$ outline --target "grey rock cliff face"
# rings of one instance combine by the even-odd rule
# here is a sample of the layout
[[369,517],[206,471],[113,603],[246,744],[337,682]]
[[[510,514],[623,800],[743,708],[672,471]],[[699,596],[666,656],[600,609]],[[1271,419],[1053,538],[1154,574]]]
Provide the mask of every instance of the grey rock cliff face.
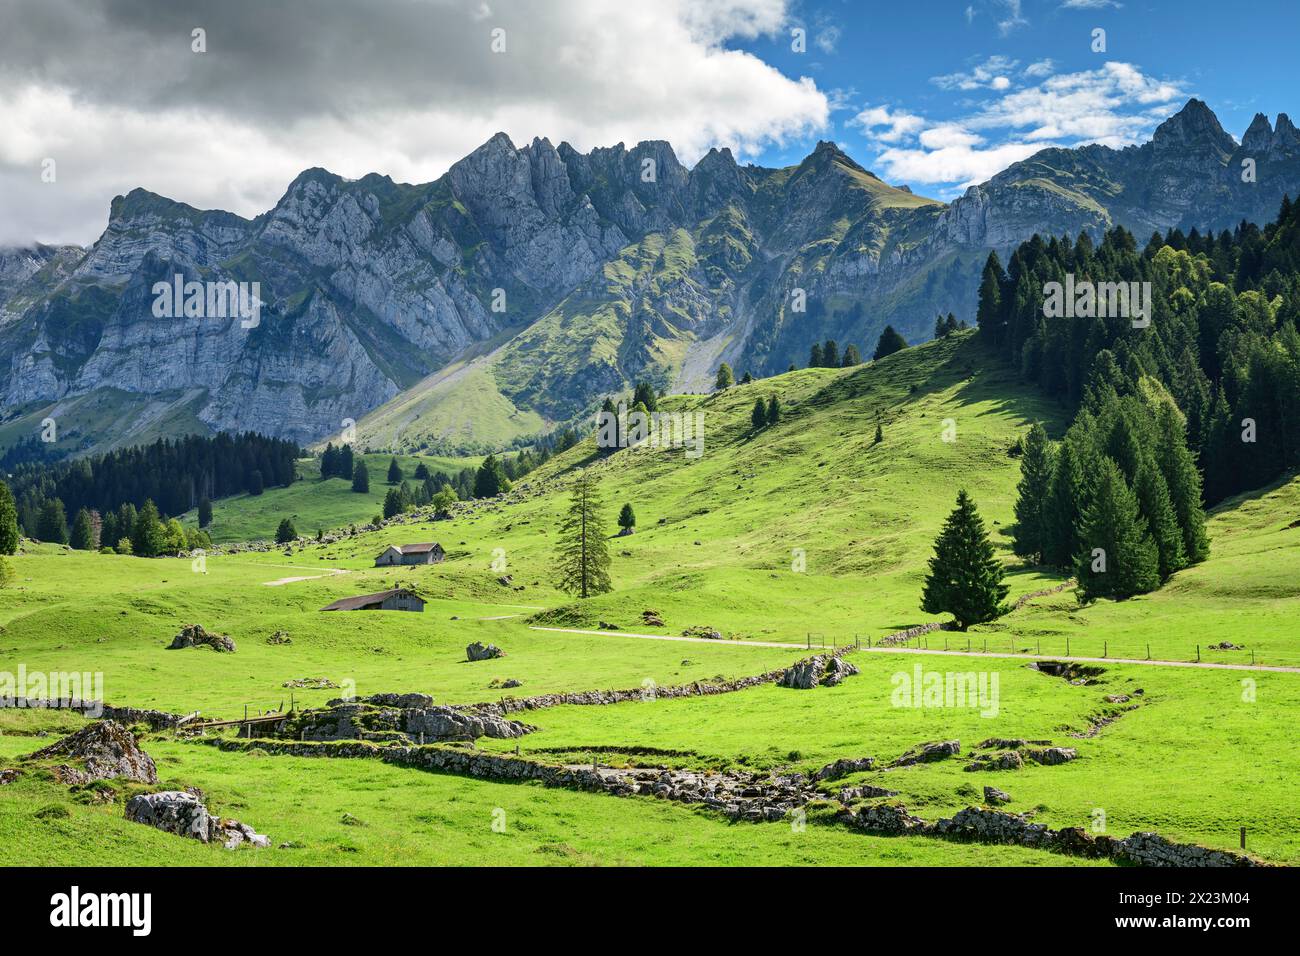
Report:
[[[1192,100],[1140,147],[1048,149],[1012,166],[945,206],[885,184],[830,143],[821,143],[801,164],[780,170],[738,165],[728,150],[712,150],[689,170],[661,140],[579,152],[540,138],[518,148],[499,133],[430,184],[406,185],[375,174],[351,181],[317,168],[301,173],[274,208],[254,219],[190,207],[138,189],[113,200],[108,227],[91,249],[0,250],[0,403],[9,408],[107,393],[135,402],[139,427],[181,411],[211,429],[250,429],[306,443],[330,434],[507,330],[513,335],[486,367],[505,398],[552,421],[565,421],[639,377],[670,387],[680,371],[685,389],[707,382],[720,360],[766,375],[805,361],[810,343],[831,337],[867,352],[886,322],[914,341],[927,337],[937,311],[971,319],[980,269],[989,249],[1008,250],[1031,235],[1094,232],[1121,224],[1143,238],[1156,228],[1215,228],[1272,218],[1284,193],[1300,193],[1300,134],[1286,115],[1255,118],[1238,146],[1203,102]],[[177,276],[197,281],[258,283],[262,307],[258,326],[206,315],[154,316],[154,284]],[[680,370],[666,364],[664,343],[712,341],[717,348],[687,355]],[[1246,159],[1260,167],[1256,182],[1242,181]],[[792,296],[801,292],[810,304],[805,314],[792,310]]]

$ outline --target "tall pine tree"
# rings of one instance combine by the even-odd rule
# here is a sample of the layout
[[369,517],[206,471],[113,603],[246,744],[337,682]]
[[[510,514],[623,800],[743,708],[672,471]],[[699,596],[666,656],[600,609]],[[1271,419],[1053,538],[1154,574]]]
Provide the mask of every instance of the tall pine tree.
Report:
[[1103,458],[1092,499],[1083,516],[1080,527],[1080,550],[1075,561],[1079,601],[1086,602],[1101,597],[1120,599],[1152,590],[1159,585],[1159,556],[1156,546],[1141,514],[1137,497],[1127,485],[1118,466],[1110,458]]
[[609,573],[610,562],[603,522],[600,512],[602,505],[594,478],[584,469],[575,481],[568,511],[559,528],[558,575],[556,585],[559,589],[584,599],[595,594],[606,593],[612,589]]
[[965,631],[970,625],[994,620],[1002,611],[1009,587],[1002,583],[1004,572],[973,502],[964,489],[959,492],[955,509],[949,516],[935,544],[935,553],[929,562],[929,572],[922,591],[922,611],[933,614],[952,613],[959,629]]
[[1047,550],[1050,534],[1049,513],[1054,467],[1054,455],[1045,430],[1041,424],[1035,423],[1030,429],[1025,439],[1017,501],[1015,505],[1016,524],[1013,535],[1013,544],[1015,553],[1036,563],[1041,563]]

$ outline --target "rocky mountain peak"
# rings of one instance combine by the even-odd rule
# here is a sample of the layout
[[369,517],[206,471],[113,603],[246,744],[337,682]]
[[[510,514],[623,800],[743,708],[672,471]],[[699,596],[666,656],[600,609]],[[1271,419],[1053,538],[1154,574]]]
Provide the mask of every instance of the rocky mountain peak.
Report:
[[1236,147],[1235,141],[1222,127],[1214,113],[1203,101],[1191,98],[1180,111],[1159,125],[1152,137],[1151,144],[1156,151],[1198,149],[1209,148],[1226,155],[1234,151]]
[[1291,121],[1286,113],[1279,113],[1274,131],[1272,145],[1275,150],[1280,150],[1290,153],[1300,151],[1300,132]]
[[1273,128],[1265,114],[1257,112],[1242,139],[1242,145],[1245,150],[1255,152],[1267,149],[1273,138]]

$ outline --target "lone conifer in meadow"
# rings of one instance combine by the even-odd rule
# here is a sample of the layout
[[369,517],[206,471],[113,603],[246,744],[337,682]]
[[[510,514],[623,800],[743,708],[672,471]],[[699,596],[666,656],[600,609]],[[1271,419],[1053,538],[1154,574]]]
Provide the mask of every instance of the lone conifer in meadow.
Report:
[[882,332],[873,356],[873,360],[878,360],[908,347],[907,341],[890,324]]
[[629,534],[636,524],[636,519],[634,511],[630,503],[625,503],[621,509],[618,521],[620,527]]
[[211,524],[212,518],[212,505],[210,499],[205,496],[199,500],[197,511],[198,515],[198,527],[205,528]]
[[568,512],[560,525],[557,585],[559,589],[584,599],[594,594],[606,593],[612,589],[609,573],[610,559],[600,512],[601,504],[594,479],[584,469],[574,484]]
[[387,484],[397,484],[402,481],[403,474],[399,463],[395,456],[391,458],[387,473]]
[[363,459],[358,459],[353,473],[351,491],[358,493],[369,493],[369,484],[368,471],[365,463]]
[[1086,602],[1101,597],[1120,599],[1155,589],[1159,584],[1159,557],[1156,545],[1140,513],[1138,498],[1127,485],[1118,466],[1110,458],[1102,458],[1097,484],[1091,501],[1083,515],[1080,530],[1080,549],[1076,559],[1077,593],[1079,601]]
[[958,494],[956,508],[949,516],[935,544],[935,554],[929,561],[930,570],[923,588],[921,609],[930,614],[951,613],[959,629],[965,631],[970,625],[994,620],[1000,613],[1009,589],[1003,582],[1003,570],[972,500],[963,489]]
[[769,398],[766,411],[766,418],[768,426],[776,425],[780,421],[781,412],[780,405],[777,397],[774,395]]
[[0,554],[15,554],[19,544],[19,533],[16,506],[11,492],[7,484],[0,482]]
[[719,366],[715,382],[715,388],[719,391],[724,390],[732,386],[735,381],[733,372],[728,363],[724,362]]
[[823,344],[822,349],[822,357],[824,366],[830,368],[835,368],[840,367],[840,360],[838,346],[835,340],[831,339],[827,339]]
[[94,532],[90,514],[87,509],[81,508],[76,514],[71,531],[69,542],[71,547],[77,550],[89,551],[94,549]]
[[1024,443],[1024,452],[1021,464],[1021,476],[1015,508],[1016,524],[1013,533],[1013,549],[1018,556],[1025,557],[1036,563],[1041,563],[1047,544],[1049,533],[1048,520],[1054,465],[1053,453],[1045,430],[1041,424],[1035,423],[1030,429]]
[[883,432],[881,424],[877,422],[875,430],[874,439],[873,444],[880,444],[883,440]]
[[279,524],[276,531],[275,540],[277,544],[286,544],[296,540],[298,535],[295,526],[290,518],[283,518]]
[[767,423],[767,416],[766,405],[761,397],[755,400],[755,404],[751,413],[751,420],[752,428],[756,431],[762,429]]

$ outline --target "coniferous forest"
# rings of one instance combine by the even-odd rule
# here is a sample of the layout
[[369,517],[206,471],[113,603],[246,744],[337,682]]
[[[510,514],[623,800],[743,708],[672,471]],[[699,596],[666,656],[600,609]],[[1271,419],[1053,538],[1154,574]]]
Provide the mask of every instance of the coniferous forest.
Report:
[[[980,335],[1019,366],[1021,375],[1075,411],[1073,424],[1056,444],[1037,426],[1025,437],[1015,536],[1017,554],[1078,573],[1081,597],[1122,597],[1151,590],[1177,570],[1204,559],[1208,553],[1203,507],[1265,484],[1300,464],[1300,208],[1285,198],[1275,222],[1263,228],[1247,223],[1215,236],[1177,230],[1153,235],[1142,250],[1123,228],[1111,229],[1096,246],[1089,236],[1029,240],[1016,249],[1004,271],[996,252],[989,255],[980,286],[978,317]],[[1054,318],[1044,316],[1045,285],[1070,278],[1075,288],[1087,283],[1150,283],[1152,308],[1146,327],[1135,327],[1131,316]]]
[[295,443],[251,433],[221,433],[211,437],[189,436],[54,464],[26,463],[17,466],[8,481],[16,502],[19,521],[28,534],[36,535],[40,512],[48,501],[58,499],[69,516],[83,508],[108,513],[128,504],[138,508],[152,500],[163,515],[176,516],[197,506],[200,501],[292,483],[296,458],[302,453]]

